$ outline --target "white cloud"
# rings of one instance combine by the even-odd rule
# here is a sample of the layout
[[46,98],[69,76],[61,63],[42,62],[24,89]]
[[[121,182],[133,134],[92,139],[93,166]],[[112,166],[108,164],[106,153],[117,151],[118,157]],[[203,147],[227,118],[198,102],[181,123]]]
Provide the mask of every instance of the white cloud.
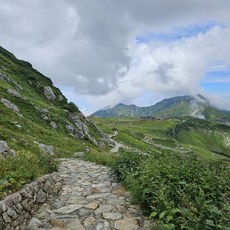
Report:
[[[71,88],[71,98],[78,104],[79,97],[83,102],[81,107],[88,106],[91,110],[121,101],[128,102],[138,101],[138,97],[145,99],[145,95],[154,96],[153,101],[166,96],[202,92],[199,85],[211,63],[222,61],[229,69],[230,63],[229,25],[230,19],[229,9],[230,5],[230,0],[206,0],[202,1],[166,0],[157,1],[147,0],[108,1],[72,0],[24,0],[20,1],[14,0],[0,0],[0,44],[14,53],[19,57],[29,61],[42,72],[52,78],[53,82],[63,89]],[[154,41],[143,44],[135,43],[135,37],[150,32],[167,32],[174,27],[185,28],[190,25],[201,25],[215,21],[217,26],[204,33],[168,42],[159,42]]]

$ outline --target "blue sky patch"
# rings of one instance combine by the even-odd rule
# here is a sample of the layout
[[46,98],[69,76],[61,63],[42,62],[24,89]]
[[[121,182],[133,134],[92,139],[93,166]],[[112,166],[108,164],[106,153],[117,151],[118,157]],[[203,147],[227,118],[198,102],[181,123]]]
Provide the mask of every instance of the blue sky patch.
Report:
[[153,41],[167,42],[171,42],[179,40],[183,38],[192,37],[197,35],[201,33],[205,33],[211,29],[215,26],[221,26],[217,23],[215,22],[211,22],[206,24],[200,25],[190,25],[186,27],[176,27],[166,32],[148,32],[144,34],[136,36],[136,43],[147,43]]

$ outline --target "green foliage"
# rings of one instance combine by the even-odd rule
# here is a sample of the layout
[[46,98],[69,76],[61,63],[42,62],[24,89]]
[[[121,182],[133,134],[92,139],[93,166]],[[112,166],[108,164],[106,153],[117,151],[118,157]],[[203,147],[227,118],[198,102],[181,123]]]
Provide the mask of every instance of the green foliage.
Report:
[[72,113],[77,112],[79,112],[79,110],[77,106],[74,104],[76,103],[70,102],[69,101],[68,105],[65,106],[65,107],[68,111]]
[[25,184],[30,182],[39,176],[52,172],[57,170],[57,162],[55,161],[53,156],[42,154],[36,155],[28,151],[19,151],[16,157],[11,158],[11,157],[5,159],[0,161],[0,199],[4,194],[5,192],[10,193],[15,191],[21,188],[21,186]]
[[230,206],[230,171],[222,163],[216,162],[208,162],[203,160],[192,154],[153,154],[150,156],[143,156],[129,152],[125,152],[119,156],[113,168],[114,174],[129,188],[131,195],[133,201],[140,204],[145,212],[147,212],[151,217],[156,219],[155,229],[226,229],[230,224],[229,214]]
[[114,165],[116,157],[116,155],[113,155],[106,152],[90,151],[90,152],[84,155],[83,159],[87,161],[91,161],[96,163],[99,164],[103,165],[110,166],[110,167]]

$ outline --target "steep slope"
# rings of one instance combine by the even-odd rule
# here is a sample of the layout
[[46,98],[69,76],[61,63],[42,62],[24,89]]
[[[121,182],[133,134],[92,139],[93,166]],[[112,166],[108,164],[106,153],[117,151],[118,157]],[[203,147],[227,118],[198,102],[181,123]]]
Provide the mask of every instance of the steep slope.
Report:
[[163,118],[174,117],[189,116],[196,117],[204,119],[216,120],[221,121],[230,121],[230,112],[219,109],[211,105],[207,99],[201,95],[196,96],[181,96],[165,99],[159,102],[154,105],[145,107],[140,107],[133,105],[125,105],[120,103],[112,108],[106,108],[98,111],[93,114],[93,116],[104,117],[128,117],[149,116],[154,116]]
[[[43,174],[53,170],[51,166],[51,158],[67,156],[71,156],[76,152],[82,151],[86,152],[91,150],[96,151],[100,148],[106,146],[109,142],[109,137],[101,131],[81,113],[74,103],[68,103],[67,100],[60,90],[54,86],[51,80],[34,69],[30,63],[19,60],[12,54],[0,46],[0,143],[0,179],[0,197],[1,192],[11,188],[18,187],[39,174]],[[21,179],[16,177],[22,174],[23,170],[27,170]],[[17,185],[10,183],[10,178],[16,181]],[[30,170],[34,168],[34,175],[30,174]],[[27,161],[31,161],[28,165],[27,169],[25,165]],[[8,156],[13,156],[13,158],[8,158]]]

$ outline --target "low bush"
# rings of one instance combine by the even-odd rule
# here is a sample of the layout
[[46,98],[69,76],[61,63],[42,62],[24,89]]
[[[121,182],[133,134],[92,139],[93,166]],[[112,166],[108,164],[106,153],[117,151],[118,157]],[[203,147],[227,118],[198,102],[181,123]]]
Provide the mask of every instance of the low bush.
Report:
[[151,156],[145,156],[138,154],[127,153],[120,154],[113,168],[114,174],[127,186],[131,193],[131,197],[133,201],[140,204],[145,212],[151,217],[155,219],[154,229],[229,229],[230,223],[230,170],[220,162],[211,162],[200,159],[196,154],[154,154]]
[[0,161],[0,199],[7,194],[14,192],[21,188],[21,186],[32,181],[39,176],[52,172],[57,170],[57,162],[55,161],[53,156],[46,155],[44,154],[36,155],[28,151],[19,151],[15,157],[10,157]]

